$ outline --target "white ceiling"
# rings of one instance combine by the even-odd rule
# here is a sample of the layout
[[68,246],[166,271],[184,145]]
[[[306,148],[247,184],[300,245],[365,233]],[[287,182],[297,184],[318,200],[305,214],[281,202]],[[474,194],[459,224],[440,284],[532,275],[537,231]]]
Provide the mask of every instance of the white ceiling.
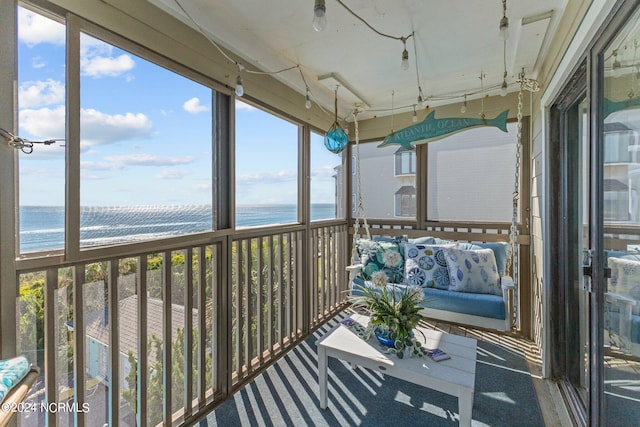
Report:
[[[327,26],[323,32],[315,32],[312,26],[314,0],[147,0],[193,27],[205,30],[207,38],[239,55],[247,68],[274,71],[299,64],[310,89],[312,100],[332,112],[335,80],[318,80],[323,75],[336,75],[346,84],[338,90],[340,116],[345,118],[358,102],[364,110],[359,117],[379,116],[412,109],[418,98],[415,46],[420,83],[428,105],[432,106],[461,101],[465,93],[471,99],[480,97],[480,72],[485,73],[484,88],[490,94],[497,94],[503,78],[503,45],[498,28],[502,12],[502,0],[341,0],[379,32],[399,37],[416,34],[406,42],[411,66],[406,72],[401,69],[402,42],[378,35],[350,13],[335,0],[326,0]],[[507,13],[511,27],[505,50],[509,91],[517,91],[516,77],[523,67],[528,77],[535,78],[545,51],[568,0],[507,0]],[[306,87],[297,68],[276,75],[278,79],[304,95]],[[350,94],[347,85],[360,97],[360,102]],[[249,95],[251,87],[244,87]]]

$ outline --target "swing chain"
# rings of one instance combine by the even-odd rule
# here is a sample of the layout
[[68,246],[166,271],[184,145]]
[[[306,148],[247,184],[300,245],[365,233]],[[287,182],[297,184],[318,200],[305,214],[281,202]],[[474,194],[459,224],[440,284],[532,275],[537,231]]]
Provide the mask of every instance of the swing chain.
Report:
[[513,304],[514,310],[514,325],[517,326],[518,313],[517,312],[519,267],[518,262],[519,253],[518,238],[519,233],[518,226],[518,217],[520,174],[520,170],[522,143],[522,124],[523,94],[525,90],[532,92],[536,92],[540,89],[540,85],[536,80],[525,78],[524,68],[519,75],[517,82],[521,84],[518,96],[517,125],[517,138],[515,162],[514,187],[512,202],[513,202],[512,219],[510,233],[511,257],[508,257],[506,270],[511,271],[514,284]]
[[355,214],[354,231],[353,237],[352,260],[353,264],[359,263],[360,259],[357,250],[357,239],[359,238],[360,218],[362,217],[363,221],[363,225],[368,239],[371,239],[369,228],[365,214],[362,193],[360,166],[359,136],[358,119],[357,120],[358,111],[356,108],[353,113],[354,117],[356,160],[356,187],[357,197]]

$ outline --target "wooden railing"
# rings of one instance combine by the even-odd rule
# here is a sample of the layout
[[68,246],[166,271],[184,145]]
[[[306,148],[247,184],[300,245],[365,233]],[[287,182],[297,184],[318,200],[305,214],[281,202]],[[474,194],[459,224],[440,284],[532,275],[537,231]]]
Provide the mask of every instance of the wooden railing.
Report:
[[185,245],[182,238],[173,246],[165,241],[160,251],[136,251],[129,245],[122,246],[121,257],[113,247],[106,249],[107,256],[99,256],[99,251],[85,253],[83,262],[67,263],[60,258],[35,258],[19,262],[17,350],[43,369],[27,400],[36,403],[74,402],[79,408],[86,403],[91,412],[39,412],[20,414],[24,423],[51,426],[87,423],[118,425],[155,425],[169,419],[175,424],[188,423],[210,409],[256,375],[344,306],[347,284],[345,267],[348,259],[347,226],[345,221],[326,221],[321,223],[211,233],[207,243]]
[[[176,424],[188,423],[210,409],[258,374],[344,306],[348,284],[345,269],[351,254],[351,235],[347,222],[336,220],[310,224],[216,232],[193,239],[198,243],[187,244],[185,238],[164,241],[153,249],[147,246],[127,245],[84,252],[82,261],[68,262],[54,256],[18,261],[18,301],[17,350],[43,369],[28,398],[33,402],[90,404],[91,413],[47,412],[21,414],[23,421],[54,426],[86,421],[88,416],[97,423],[151,425],[170,420]],[[385,235],[431,236],[464,241],[508,241],[508,224],[429,223],[421,231],[410,221],[369,219],[372,234]],[[523,270],[521,261],[520,305],[526,304],[528,270]],[[520,235],[521,260],[528,254],[528,235]]]

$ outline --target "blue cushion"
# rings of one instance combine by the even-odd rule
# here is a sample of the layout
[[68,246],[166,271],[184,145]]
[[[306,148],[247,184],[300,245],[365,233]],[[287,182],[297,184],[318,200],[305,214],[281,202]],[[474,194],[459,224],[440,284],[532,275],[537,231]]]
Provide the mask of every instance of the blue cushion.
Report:
[[424,306],[431,308],[466,314],[499,319],[506,319],[506,312],[504,302],[501,296],[490,294],[481,294],[467,293],[429,288],[424,288],[425,300]]
[[[507,317],[503,298],[498,296],[489,294],[478,294],[466,293],[430,288],[423,288],[424,294],[424,299],[421,305],[425,307],[442,310],[503,320]],[[352,295],[362,295],[362,291],[357,285],[352,290]],[[364,281],[360,279],[355,279],[354,284],[364,285]],[[402,288],[402,285],[397,285],[398,290]]]
[[408,239],[408,243],[415,244],[429,244],[431,245],[436,243],[436,239],[432,237],[428,236],[425,236],[417,238],[412,238]]

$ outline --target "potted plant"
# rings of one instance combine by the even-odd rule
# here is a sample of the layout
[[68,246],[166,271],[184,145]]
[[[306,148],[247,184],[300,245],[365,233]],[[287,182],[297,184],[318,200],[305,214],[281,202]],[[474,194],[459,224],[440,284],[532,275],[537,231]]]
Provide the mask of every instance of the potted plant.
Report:
[[371,283],[364,285],[353,285],[358,287],[356,294],[350,297],[354,309],[366,312],[370,317],[368,337],[373,333],[381,344],[389,346],[389,352],[395,354],[402,359],[405,355],[423,357],[426,351],[420,342],[415,339],[413,330],[424,317],[419,313],[424,294],[422,289],[418,286],[404,286],[389,284],[387,275],[382,271],[377,271],[371,275]]

